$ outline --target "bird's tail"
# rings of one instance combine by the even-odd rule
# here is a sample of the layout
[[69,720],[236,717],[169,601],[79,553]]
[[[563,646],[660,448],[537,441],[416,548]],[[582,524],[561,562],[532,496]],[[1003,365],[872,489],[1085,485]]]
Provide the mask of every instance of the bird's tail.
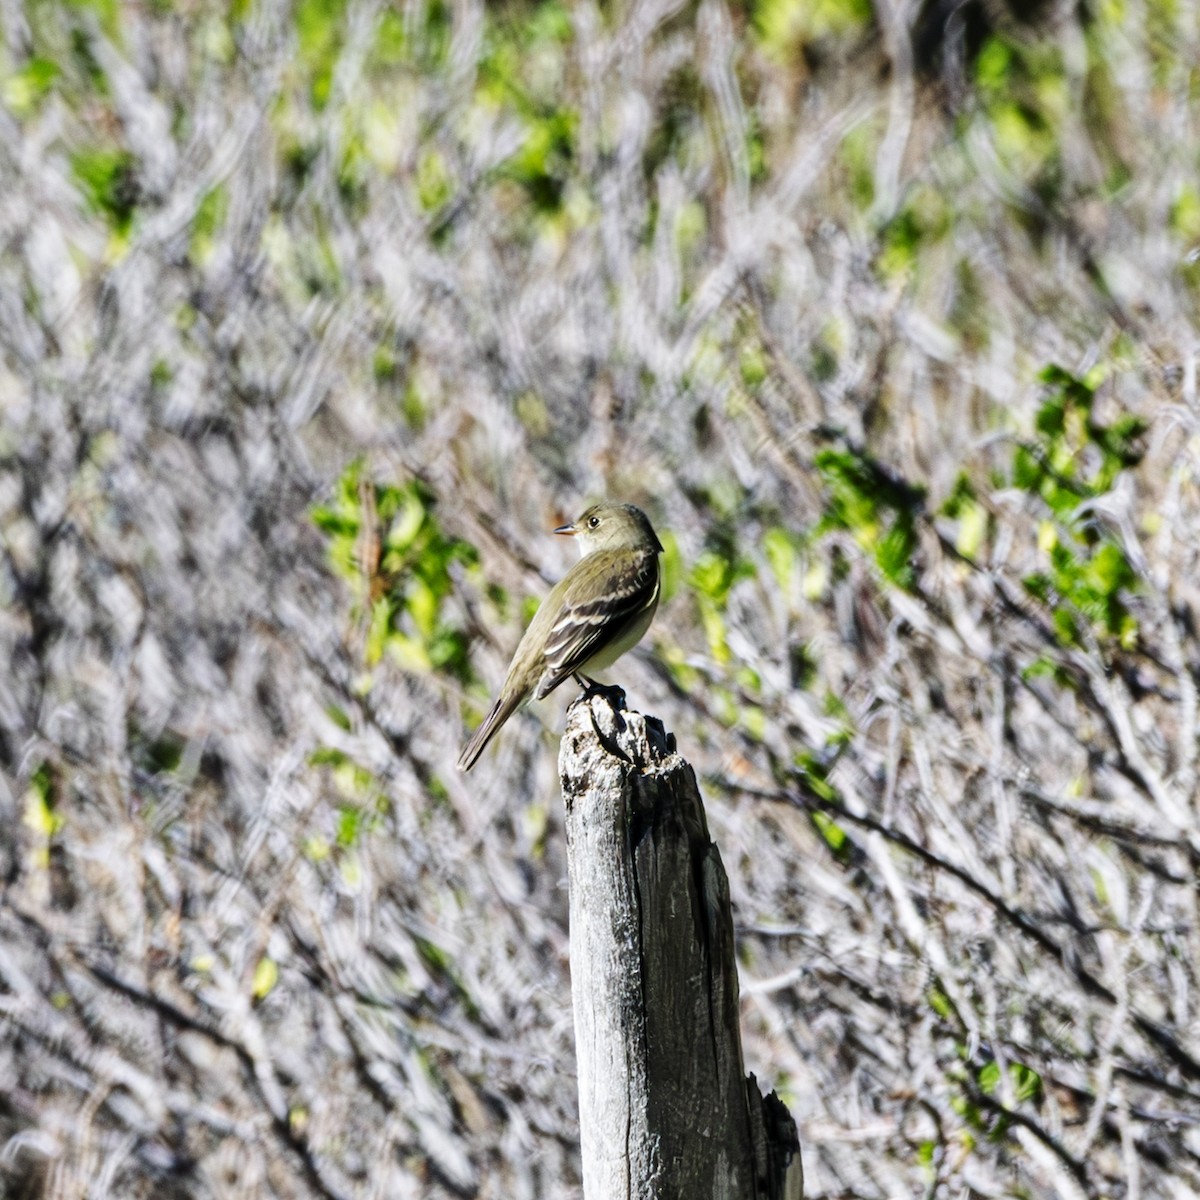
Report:
[[519,708],[524,697],[519,694],[512,694],[502,691],[483,721],[471,737],[463,749],[457,761],[457,768],[463,772],[470,770],[490,740],[509,717]]

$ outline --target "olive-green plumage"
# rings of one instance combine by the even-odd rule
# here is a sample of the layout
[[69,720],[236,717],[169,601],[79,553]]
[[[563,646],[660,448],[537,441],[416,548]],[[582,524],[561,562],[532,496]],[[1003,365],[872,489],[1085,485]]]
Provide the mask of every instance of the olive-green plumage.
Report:
[[517,648],[498,698],[457,759],[459,770],[469,770],[487,744],[512,713],[531,699],[542,699],[570,676],[586,677],[609,666],[641,639],[651,623],[659,598],[659,554],[663,550],[645,514],[632,505],[603,502],[588,509],[575,522],[554,531],[578,538],[582,557],[543,601]]

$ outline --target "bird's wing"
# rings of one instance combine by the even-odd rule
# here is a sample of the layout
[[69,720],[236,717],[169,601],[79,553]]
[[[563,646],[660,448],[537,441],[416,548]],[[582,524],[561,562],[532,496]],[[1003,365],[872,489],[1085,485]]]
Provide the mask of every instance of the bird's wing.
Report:
[[[536,699],[543,698],[620,636],[658,598],[659,572],[657,553],[647,552],[630,559],[627,552],[601,550],[580,561],[563,582],[567,584],[559,614],[546,640],[544,651],[544,672],[536,692]],[[593,560],[600,556],[611,557],[612,567],[608,574],[608,586],[602,596],[584,598],[579,569],[587,560],[590,572],[597,564]]]

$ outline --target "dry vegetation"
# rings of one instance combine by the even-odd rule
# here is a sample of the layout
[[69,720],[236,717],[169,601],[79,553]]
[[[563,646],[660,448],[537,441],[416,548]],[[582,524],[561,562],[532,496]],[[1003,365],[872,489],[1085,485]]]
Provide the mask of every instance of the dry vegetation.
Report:
[[548,529],[600,495],[641,503],[665,536],[669,596],[644,647],[618,671],[632,704],[662,717],[700,774],[737,905],[747,1063],[798,1118],[810,1197],[1180,1197],[1200,1193],[1200,812],[1197,805],[1198,293],[1200,16],[1195,0],[1090,0],[1081,6],[902,0],[545,2],[5,0],[0,5],[0,1134],[0,1192],[27,1197],[567,1197],[580,1195],[557,742],[562,696],[511,722],[469,778],[451,768],[537,597],[567,562]]

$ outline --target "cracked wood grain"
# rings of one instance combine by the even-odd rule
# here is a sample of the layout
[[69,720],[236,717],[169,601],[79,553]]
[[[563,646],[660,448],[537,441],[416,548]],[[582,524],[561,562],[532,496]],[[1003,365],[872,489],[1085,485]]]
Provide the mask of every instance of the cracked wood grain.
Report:
[[570,884],[571,966],[577,1049],[585,1200],[799,1200],[803,1187],[795,1123],[774,1093],[764,1099],[753,1076],[745,1075],[739,1030],[738,983],[728,883],[716,845],[711,841],[694,772],[657,719],[627,710],[621,690],[595,688],[571,705],[560,753]]

